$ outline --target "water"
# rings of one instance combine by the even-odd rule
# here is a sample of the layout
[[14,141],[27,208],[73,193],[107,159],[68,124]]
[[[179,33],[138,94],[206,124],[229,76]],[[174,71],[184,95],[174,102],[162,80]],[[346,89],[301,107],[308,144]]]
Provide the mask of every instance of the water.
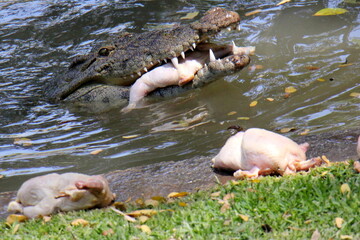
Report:
[[[6,177],[0,179],[0,192],[18,189],[22,181],[38,174],[73,171],[94,174],[159,162],[184,160],[196,156],[210,156],[215,154],[228,136],[227,127],[236,124],[246,127],[260,127],[272,130],[288,127],[296,128],[295,132],[288,132],[287,136],[294,137],[306,129],[313,133],[355,128],[359,128],[360,116],[360,98],[350,96],[351,93],[360,92],[360,18],[359,11],[360,5],[340,2],[304,1],[277,6],[271,1],[242,2],[236,1],[175,1],[170,3],[158,0],[148,1],[22,1],[0,2],[0,168]],[[149,107],[122,114],[119,108],[94,113],[92,109],[60,104],[50,104],[43,97],[43,84],[65,69],[74,56],[87,53],[93,47],[120,31],[141,32],[179,22],[186,13],[198,11],[202,12],[216,5],[237,11],[242,16],[241,31],[225,32],[215,39],[218,43],[235,41],[240,46],[256,46],[256,55],[252,59],[251,68],[219,79],[206,87],[171,98],[149,100]],[[327,17],[312,17],[315,12],[327,6],[345,8],[350,11],[343,15]],[[284,89],[291,85],[298,91],[284,99]],[[262,12],[246,17],[245,13],[261,8]],[[197,122],[187,124],[186,120],[196,117],[202,115]],[[259,102],[254,108],[248,105],[255,100]],[[346,62],[353,65],[340,66]],[[266,98],[274,98],[271,103]],[[99,150],[97,154],[90,153]]]

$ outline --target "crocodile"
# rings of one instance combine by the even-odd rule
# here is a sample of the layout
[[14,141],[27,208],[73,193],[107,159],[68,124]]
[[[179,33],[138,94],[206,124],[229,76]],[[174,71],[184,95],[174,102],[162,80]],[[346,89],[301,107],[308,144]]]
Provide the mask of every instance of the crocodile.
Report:
[[[170,96],[189,89],[200,87],[214,80],[218,75],[241,69],[250,63],[250,56],[254,49],[237,47],[233,44],[220,46],[209,43],[209,39],[224,29],[232,30],[239,28],[240,16],[235,12],[218,7],[209,10],[197,21],[187,24],[178,24],[171,28],[155,30],[137,34],[123,33],[111,40],[111,42],[93,50],[89,54],[75,57],[64,74],[58,76],[47,83],[45,87],[45,93],[49,99],[56,102],[60,101],[81,102],[110,102],[129,98],[131,86],[140,79],[154,71],[161,73],[161,69],[171,70],[178,69],[181,64],[187,62],[187,57],[198,55],[202,59],[199,66],[190,73],[191,77],[184,81],[180,79],[179,84],[162,84],[154,87],[144,95],[149,94],[163,96]],[[208,56],[203,56],[206,51]],[[169,68],[164,65],[170,64]]]

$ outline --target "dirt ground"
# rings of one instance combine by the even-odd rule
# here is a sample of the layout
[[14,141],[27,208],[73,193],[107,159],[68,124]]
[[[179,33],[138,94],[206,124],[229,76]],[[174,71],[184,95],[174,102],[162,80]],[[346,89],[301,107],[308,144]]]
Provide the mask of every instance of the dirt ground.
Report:
[[[211,157],[195,157],[195,158],[174,162],[164,162],[143,166],[131,168],[124,170],[119,170],[104,174],[108,180],[113,191],[117,196],[116,201],[124,201],[130,198],[133,200],[140,198],[148,199],[152,196],[166,196],[171,192],[194,192],[203,189],[210,188],[219,182],[224,183],[232,178],[231,173],[215,172],[211,167]],[[311,145],[307,153],[308,158],[325,155],[331,161],[341,161],[349,159],[357,160],[356,149],[357,138],[360,134],[360,129],[349,130],[303,136],[294,139],[297,143],[307,142]],[[6,208],[9,201],[15,198],[16,192],[5,192],[0,194],[0,219],[4,219],[7,215]]]

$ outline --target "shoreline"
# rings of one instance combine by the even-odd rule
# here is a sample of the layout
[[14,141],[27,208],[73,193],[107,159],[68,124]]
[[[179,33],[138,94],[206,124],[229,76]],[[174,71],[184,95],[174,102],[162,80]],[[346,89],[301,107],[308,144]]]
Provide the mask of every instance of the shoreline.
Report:
[[[108,181],[113,192],[116,193],[116,201],[125,201],[129,199],[133,201],[139,198],[147,199],[153,196],[166,196],[172,192],[194,192],[211,188],[219,182],[223,184],[229,180],[234,179],[230,173],[214,171],[211,167],[211,157],[205,157],[201,156],[175,162],[173,161],[163,162],[142,166],[129,168],[124,170],[117,170],[104,174]],[[348,129],[350,130],[337,131],[329,133],[313,134],[292,138],[298,143],[309,142],[310,148],[307,153],[307,158],[315,157],[325,155],[331,162],[342,161],[350,159],[354,160],[358,159],[356,151],[357,139],[360,134],[360,129]],[[0,219],[5,219],[8,214],[6,211],[7,205],[10,200],[14,199],[16,195],[16,191],[4,192],[0,193]]]

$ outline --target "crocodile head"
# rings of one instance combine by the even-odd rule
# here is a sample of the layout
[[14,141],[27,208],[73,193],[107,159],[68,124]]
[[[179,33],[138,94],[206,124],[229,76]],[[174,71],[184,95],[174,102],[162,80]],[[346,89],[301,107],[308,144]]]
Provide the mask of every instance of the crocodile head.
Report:
[[[45,91],[49,98],[56,101],[68,99],[75,92],[90,85],[115,86],[129,86],[135,82],[138,78],[148,71],[169,61],[177,61],[177,58],[185,58],[188,53],[197,49],[198,45],[206,41],[224,28],[236,29],[241,19],[237,13],[217,7],[206,12],[202,18],[198,21],[188,24],[179,25],[172,28],[152,31],[139,34],[133,34],[125,33],[113,39],[111,43],[105,45],[93,52],[87,55],[76,57],[70,65],[66,73],[52,80],[46,87]],[[106,91],[101,93],[106,95]],[[125,93],[124,98],[127,97]]]

